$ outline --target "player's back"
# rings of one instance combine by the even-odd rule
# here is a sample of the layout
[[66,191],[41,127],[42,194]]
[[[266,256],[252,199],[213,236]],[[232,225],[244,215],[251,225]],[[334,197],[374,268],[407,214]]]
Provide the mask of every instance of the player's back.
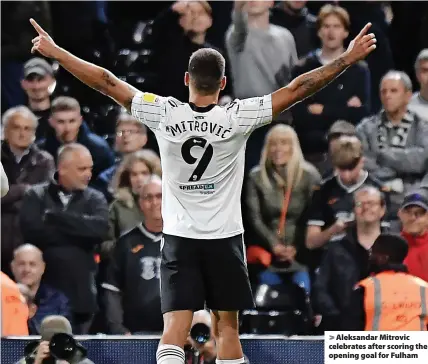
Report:
[[164,221],[163,233],[191,238],[204,239],[226,238],[243,232],[240,199],[244,174],[245,144],[251,132],[257,127],[271,121],[272,111],[270,95],[259,98],[244,100],[237,100],[224,107],[212,104],[206,107],[198,107],[194,104],[182,103],[172,98],[165,98],[150,94],[139,93],[134,98],[131,113],[154,131],[158,141],[161,156],[163,179],[163,192],[162,213]]

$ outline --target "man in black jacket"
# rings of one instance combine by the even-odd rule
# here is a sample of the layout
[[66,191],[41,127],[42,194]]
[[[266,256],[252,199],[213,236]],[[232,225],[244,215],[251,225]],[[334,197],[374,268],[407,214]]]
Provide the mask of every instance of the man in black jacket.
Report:
[[284,0],[277,3],[271,10],[270,22],[273,24],[284,27],[290,31],[294,37],[297,49],[297,54],[299,58],[303,58],[311,51],[317,47],[319,43],[319,39],[317,37],[316,21],[317,19],[315,15],[310,14],[306,5],[307,1],[290,1]]
[[140,207],[144,215],[144,222],[122,235],[118,240],[110,263],[107,269],[106,278],[102,284],[104,291],[103,295],[109,334],[130,334],[140,332],[162,332],[163,324],[160,302],[160,250],[163,224],[161,213],[162,190],[160,177],[152,176],[142,187],[139,199]]
[[[357,125],[369,112],[370,90],[370,77],[368,68],[365,63],[361,62],[350,66],[346,72],[341,75],[322,90],[292,108],[293,118],[305,158],[317,166],[323,155],[328,149],[327,141],[325,137],[330,127],[337,120],[342,119]],[[344,41],[349,36],[350,18],[345,9],[328,4],[321,8],[318,18],[318,34],[322,44],[321,48],[313,51],[296,66],[293,72],[293,77],[297,76],[322,66],[340,55],[344,48]]]
[[313,298],[315,311],[322,315],[322,329],[335,331],[341,329],[341,321],[344,309],[349,303],[353,288],[358,281],[367,277],[369,273],[368,266],[370,251],[371,247],[381,232],[381,220],[385,213],[385,198],[382,192],[372,186],[365,186],[354,192],[354,210],[356,224],[348,229],[346,235],[342,240],[330,245],[325,255],[318,272],[314,286]]
[[26,194],[24,198],[20,216],[20,220],[24,241],[40,248],[44,255],[46,266],[44,277],[45,282],[55,288],[65,293],[70,301],[75,334],[84,334],[88,332],[93,315],[97,311],[95,277],[97,267],[94,258],[95,247],[107,238],[108,228],[108,207],[104,197],[100,192],[87,187],[90,180],[93,163],[92,158],[87,148],[79,144],[72,143],[65,146],[60,150],[58,157],[58,171],[53,180],[49,183],[34,186]]

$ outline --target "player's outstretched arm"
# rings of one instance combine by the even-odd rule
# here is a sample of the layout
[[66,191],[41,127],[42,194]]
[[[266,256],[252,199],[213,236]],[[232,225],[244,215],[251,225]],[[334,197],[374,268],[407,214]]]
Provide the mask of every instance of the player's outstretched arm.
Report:
[[33,46],[31,50],[32,54],[37,51],[46,57],[57,60],[64,68],[85,84],[112,98],[119,104],[123,106],[130,112],[131,105],[133,97],[139,90],[119,79],[109,71],[96,65],[85,61],[75,56],[58,46],[49,35],[46,31],[41,28],[34,19],[29,20],[39,35],[32,40]]
[[339,58],[328,64],[301,75],[290,82],[287,86],[275,91],[272,95],[272,107],[273,115],[276,116],[296,103],[303,100],[320,90],[332,81],[350,66],[355,63],[363,59],[376,48],[376,39],[373,33],[367,35],[372,23],[368,23],[351,43],[348,48]]

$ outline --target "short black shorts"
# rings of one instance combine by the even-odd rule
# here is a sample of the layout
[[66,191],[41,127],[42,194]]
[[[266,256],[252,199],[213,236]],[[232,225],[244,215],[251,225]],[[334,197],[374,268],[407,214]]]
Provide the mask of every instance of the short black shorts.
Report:
[[170,311],[187,310],[197,311],[207,307],[212,310],[227,311],[236,311],[254,308],[254,303],[246,265],[245,248],[242,234],[228,238],[211,240],[193,239],[164,234],[162,242],[161,255],[161,306],[163,314]]

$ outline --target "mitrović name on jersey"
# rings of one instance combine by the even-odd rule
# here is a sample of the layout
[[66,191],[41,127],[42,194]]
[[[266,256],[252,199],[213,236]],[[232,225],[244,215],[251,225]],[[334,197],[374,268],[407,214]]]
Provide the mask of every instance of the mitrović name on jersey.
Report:
[[226,139],[231,132],[232,128],[225,129],[224,126],[212,122],[192,120],[182,121],[174,125],[166,126],[166,131],[170,133],[174,136],[188,131],[193,132],[205,132],[210,131],[208,132],[221,138]]

